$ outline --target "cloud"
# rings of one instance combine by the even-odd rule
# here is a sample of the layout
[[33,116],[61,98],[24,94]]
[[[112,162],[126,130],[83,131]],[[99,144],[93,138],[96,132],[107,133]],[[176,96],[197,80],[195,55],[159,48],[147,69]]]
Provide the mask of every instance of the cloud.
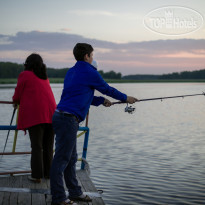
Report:
[[0,50],[19,50],[17,49],[27,50],[38,49],[43,51],[48,50],[58,50],[66,48],[70,49],[73,45],[76,42],[84,40],[82,36],[62,33],[53,33],[45,32],[33,31],[31,32],[19,32],[14,36],[6,36],[0,35],[0,40],[4,39],[2,38],[7,38],[7,41],[11,43],[9,44],[0,45]]
[[40,53],[43,57],[48,66],[57,68],[66,67],[71,67],[75,62],[72,54],[72,50],[76,43],[81,42],[89,43],[93,46],[95,51],[94,54],[95,59],[99,62],[99,68],[105,71],[114,70],[123,74],[128,74],[145,73],[149,74],[158,73],[179,72],[185,70],[193,70],[205,68],[205,40],[203,39],[196,40],[192,39],[164,40],[122,43],[117,43],[87,38],[79,35],[66,33],[56,33],[48,32],[33,31],[29,32],[19,32],[13,36],[0,34],[0,60],[2,61],[23,62],[27,55],[33,52]]
[[83,17],[81,16],[89,16],[94,17],[96,18],[97,16],[108,17],[114,17],[118,19],[119,20],[125,20],[125,19],[129,20],[133,20],[135,21],[140,19],[141,21],[141,15],[137,14],[139,13],[128,12],[122,11],[124,12],[113,12],[102,10],[82,10],[78,9],[80,10],[75,10],[69,11],[70,14],[79,16]]
[[72,30],[69,28],[63,28],[61,29],[60,30],[60,31],[69,32]]
[[84,15],[91,16],[95,16],[95,17],[100,15],[101,16],[115,16],[115,14],[111,12],[100,10],[71,10],[73,11],[69,11],[69,13],[81,16]]

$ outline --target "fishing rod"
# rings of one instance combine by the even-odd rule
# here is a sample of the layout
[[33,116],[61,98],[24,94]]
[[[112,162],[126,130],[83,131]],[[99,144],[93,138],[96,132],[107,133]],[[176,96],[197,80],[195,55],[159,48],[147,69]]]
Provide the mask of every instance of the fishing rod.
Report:
[[[9,128],[7,135],[7,136],[4,147],[3,152],[4,154],[5,150],[7,143],[10,131],[10,130]],[[12,124],[13,120],[16,110],[16,108],[14,108],[12,115],[12,116],[10,123],[10,127]],[[3,156],[3,155],[2,154],[2,156]],[[1,158],[2,160],[2,157]]]
[[[136,102],[140,102],[145,101],[162,100],[161,101],[165,99],[176,98],[181,98],[194,96],[198,96],[202,95],[205,96],[205,94],[203,91],[202,94],[195,94],[185,95],[173,96],[163,97],[153,98],[141,99]],[[112,105],[118,104],[122,104],[127,103],[127,105],[125,109],[125,112],[129,112],[127,113],[132,114],[135,110],[135,108],[131,106],[130,105],[129,107],[127,102],[119,101],[117,102],[112,102]]]

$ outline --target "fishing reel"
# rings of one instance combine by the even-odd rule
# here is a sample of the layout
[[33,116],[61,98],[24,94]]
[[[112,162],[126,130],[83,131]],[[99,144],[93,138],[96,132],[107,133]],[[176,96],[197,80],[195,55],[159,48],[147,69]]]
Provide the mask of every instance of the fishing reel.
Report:
[[127,105],[125,108],[125,112],[127,112],[129,114],[133,114],[135,111],[135,107],[129,106],[128,107],[128,102]]

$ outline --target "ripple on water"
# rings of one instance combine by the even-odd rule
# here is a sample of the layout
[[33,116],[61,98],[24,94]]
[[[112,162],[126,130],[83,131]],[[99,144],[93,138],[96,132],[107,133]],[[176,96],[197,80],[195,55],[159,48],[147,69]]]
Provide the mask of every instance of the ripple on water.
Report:
[[[90,133],[88,152],[87,157],[91,170],[91,177],[97,188],[104,190],[103,197],[107,205],[158,205],[183,204],[192,205],[205,204],[205,140],[204,136],[205,130],[205,97],[194,97],[192,98],[165,100],[165,101],[142,102],[135,104],[136,111],[132,116],[124,112],[124,105],[118,105],[107,108],[100,106],[98,108],[92,107],[90,111],[89,121]],[[181,84],[116,84],[112,86],[139,98],[145,98],[197,93],[204,89],[204,84],[195,84],[183,83]],[[0,165],[0,169],[29,168],[30,164],[30,157],[22,158],[18,156],[7,163],[5,157]],[[17,149],[20,151],[30,149],[30,145],[28,135],[24,136],[23,133],[18,136]],[[0,118],[1,124],[9,123],[12,113],[11,106],[4,106],[0,113],[4,119]],[[0,96],[4,96],[4,100],[10,100],[14,90],[10,89],[0,89]],[[53,88],[57,103],[59,100],[62,86],[58,87]],[[9,138],[7,150],[10,151],[12,146],[13,132]],[[82,148],[83,142],[79,137],[78,142],[78,147],[79,153],[82,153]],[[0,139],[0,148],[3,149],[3,145],[5,141],[5,133]]]

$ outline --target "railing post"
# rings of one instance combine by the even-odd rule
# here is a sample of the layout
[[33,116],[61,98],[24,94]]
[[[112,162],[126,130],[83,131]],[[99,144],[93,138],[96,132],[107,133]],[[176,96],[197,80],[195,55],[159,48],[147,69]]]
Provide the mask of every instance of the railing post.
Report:
[[[16,144],[18,132],[17,128],[15,131],[14,138],[13,146],[12,151],[14,153],[16,148]],[[18,122],[19,109],[19,105],[17,105],[17,110],[16,123],[16,127]]]
[[[89,128],[88,128],[86,133],[85,134],[84,142],[83,149],[82,158],[86,159],[88,145],[89,135]],[[83,161],[81,163],[81,169],[84,169],[85,165]]]

